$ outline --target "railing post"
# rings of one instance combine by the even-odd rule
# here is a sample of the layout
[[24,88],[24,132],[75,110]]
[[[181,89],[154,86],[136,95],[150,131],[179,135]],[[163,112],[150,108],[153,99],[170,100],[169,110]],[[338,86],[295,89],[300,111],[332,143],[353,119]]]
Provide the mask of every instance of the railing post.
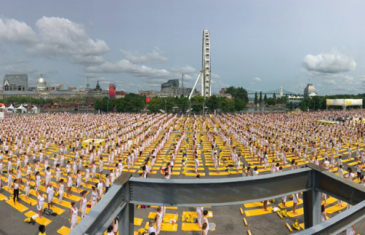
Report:
[[316,190],[316,188],[318,181],[318,172],[313,170],[311,172],[311,176],[309,180],[311,181],[312,190],[307,191],[303,192],[303,198],[304,218],[305,228],[307,229],[308,228],[316,225],[320,223],[321,223],[321,194],[320,192]]
[[119,226],[119,233],[122,235],[133,235],[134,233],[134,204],[129,203],[129,202],[131,198],[131,187],[130,182],[129,182],[125,184],[125,185],[123,193],[124,199],[127,203],[124,209],[120,212],[119,217],[120,221]]

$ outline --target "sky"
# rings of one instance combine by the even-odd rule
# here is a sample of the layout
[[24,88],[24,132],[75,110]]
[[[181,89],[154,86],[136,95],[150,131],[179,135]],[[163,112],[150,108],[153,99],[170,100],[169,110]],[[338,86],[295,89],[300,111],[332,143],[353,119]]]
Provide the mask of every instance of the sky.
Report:
[[110,83],[116,84],[116,89],[134,93],[140,90],[160,90],[161,83],[171,79],[180,79],[184,73],[184,87],[192,87],[202,65],[202,35],[204,28],[210,31],[211,47],[212,92],[217,92],[222,88],[230,86],[243,87],[249,90],[271,91],[280,88],[296,93],[302,93],[307,83],[312,83],[316,88],[319,95],[365,93],[365,31],[363,27],[365,20],[365,1],[313,0],[300,1],[282,0],[135,0],[128,1],[114,0],[103,1],[91,0],[66,1],[44,0],[21,1],[15,0],[0,0],[0,77],[13,73],[26,73],[29,78],[29,84],[34,87],[41,73],[49,85],[75,86],[84,89],[88,79],[92,88],[98,80],[103,89],[107,89]]

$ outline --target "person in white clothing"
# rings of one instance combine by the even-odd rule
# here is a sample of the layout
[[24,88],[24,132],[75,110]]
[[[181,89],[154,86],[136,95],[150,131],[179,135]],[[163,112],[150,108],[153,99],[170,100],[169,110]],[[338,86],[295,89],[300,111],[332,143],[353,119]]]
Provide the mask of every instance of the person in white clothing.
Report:
[[71,230],[76,226],[78,217],[78,211],[76,207],[76,203],[75,202],[71,202],[70,214],[69,219],[70,230]]
[[158,206],[155,220],[156,222],[156,235],[159,235],[160,233],[162,221],[162,215],[161,210],[162,210],[160,206],[159,208]]
[[49,183],[47,187],[47,193],[48,205],[48,209],[52,209],[50,208],[53,207],[53,201],[54,193],[54,189],[51,183]]
[[61,179],[58,184],[58,191],[59,197],[58,202],[61,203],[62,203],[63,196],[64,192],[64,179]]
[[199,228],[203,227],[202,226],[202,218],[204,210],[204,208],[202,207],[197,207],[196,210],[198,218],[197,217]]
[[81,218],[84,218],[86,216],[86,212],[87,202],[88,201],[86,197],[86,192],[83,192],[82,197],[80,201],[80,208],[81,214]]
[[42,191],[39,191],[38,194],[39,194],[37,198],[37,207],[39,218],[42,219],[42,213],[44,205],[45,198]]

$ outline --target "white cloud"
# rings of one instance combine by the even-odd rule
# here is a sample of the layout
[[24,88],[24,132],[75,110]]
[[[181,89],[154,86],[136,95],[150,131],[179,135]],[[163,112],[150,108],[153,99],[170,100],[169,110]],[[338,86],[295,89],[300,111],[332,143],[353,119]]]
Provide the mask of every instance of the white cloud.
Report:
[[211,76],[212,80],[217,79],[221,78],[220,77],[218,74],[212,73],[211,73]]
[[253,80],[257,82],[261,82],[263,80],[261,78],[257,77],[256,76]]
[[127,51],[121,50],[121,53],[124,55],[125,59],[129,60],[130,62],[138,64],[147,63],[160,63],[165,62],[168,60],[167,57],[165,57],[158,47],[155,47],[152,51],[151,53],[146,54],[142,54],[138,52],[134,51]]
[[334,85],[337,83],[333,80],[326,79],[322,82],[326,85]]
[[170,69],[169,70],[173,72],[181,74],[194,73],[196,71],[195,68],[194,68],[190,66],[187,65],[183,67],[173,67]]
[[100,65],[94,66],[90,66],[86,68],[86,71],[90,73],[128,73],[133,75],[137,77],[143,77],[162,78],[166,78],[172,75],[171,74],[171,73],[165,69],[155,69],[147,66],[134,64],[129,61],[124,59],[117,62],[116,63],[106,62]]
[[37,40],[37,36],[36,34],[25,22],[21,22],[14,19],[0,19],[0,41],[4,41],[14,43],[33,43]]
[[305,56],[304,61],[304,66],[308,71],[322,73],[326,74],[327,73],[332,74],[350,71],[356,68],[356,62],[351,58],[345,55],[337,53],[334,53],[330,54],[324,54],[312,55],[310,54]]
[[353,80],[353,77],[349,76],[345,76],[343,79],[343,82],[347,84],[351,84]]

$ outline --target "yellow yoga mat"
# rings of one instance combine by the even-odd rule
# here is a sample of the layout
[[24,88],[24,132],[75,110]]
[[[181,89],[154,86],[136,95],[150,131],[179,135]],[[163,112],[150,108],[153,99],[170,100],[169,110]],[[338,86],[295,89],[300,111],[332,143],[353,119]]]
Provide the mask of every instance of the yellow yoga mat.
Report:
[[28,208],[20,203],[18,201],[15,206],[13,200],[13,199],[11,199],[5,202],[20,212],[23,213],[23,212],[28,210]]
[[[246,208],[262,207],[263,207],[263,203],[259,202],[254,202],[252,203],[245,203],[244,206]],[[270,202],[268,202],[268,205],[270,205]]]
[[203,229],[199,228],[199,224],[197,223],[182,223],[182,225],[181,230],[184,231],[200,231]]
[[326,211],[328,214],[332,214],[336,212],[341,210],[346,209],[347,205],[347,203],[346,202],[342,202],[342,207],[337,204],[333,206],[326,208]]
[[[38,224],[46,226],[50,224],[52,221],[48,219],[43,216],[42,215],[42,219],[41,219],[37,216],[35,220]],[[26,213],[25,214],[26,217],[31,217],[35,215],[36,215],[38,214],[32,211],[30,211]]]
[[63,235],[68,235],[70,232],[71,231],[70,228],[66,227],[67,226],[62,226],[58,231],[57,229],[57,233]]
[[[285,203],[286,207],[283,206],[281,202],[279,205],[279,207],[283,209],[293,207],[293,201],[288,201]],[[299,205],[303,203],[303,199],[300,199],[299,197],[299,201],[297,205]]]
[[294,214],[293,211],[286,212],[288,213],[286,214],[290,217],[296,217],[304,214],[304,209],[302,208],[297,208],[296,210],[297,214]]
[[141,218],[134,218],[134,225],[137,226],[141,226],[142,225],[143,219]]
[[272,213],[272,207],[268,207],[266,212],[262,207],[262,209],[246,210],[245,209],[245,213],[246,217],[257,216],[263,215],[266,214]]
[[[170,219],[172,219],[176,221],[178,220],[178,214],[166,213],[164,217],[164,219],[172,220]],[[153,219],[151,220],[155,219],[156,215],[156,212],[150,212],[148,216],[148,219]]]

